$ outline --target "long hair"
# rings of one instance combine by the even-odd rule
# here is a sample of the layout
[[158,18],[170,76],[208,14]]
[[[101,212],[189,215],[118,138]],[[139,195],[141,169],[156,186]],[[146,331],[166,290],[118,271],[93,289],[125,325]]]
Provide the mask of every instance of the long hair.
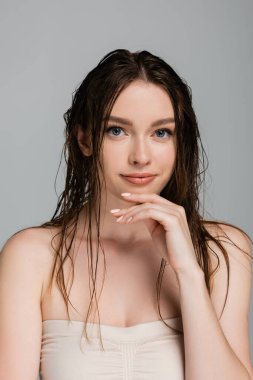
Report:
[[[219,258],[209,245],[211,241],[220,249],[225,258],[228,274],[227,298],[229,283],[229,263],[227,251],[216,237],[209,233],[204,224],[217,225],[223,236],[228,237],[216,220],[204,220],[200,210],[200,203],[199,196],[208,164],[206,154],[202,144],[196,116],[193,107],[191,90],[184,79],[179,76],[167,62],[147,51],[139,51],[133,52],[123,49],[117,49],[104,56],[95,68],[91,70],[73,94],[71,107],[64,113],[66,139],[63,149],[66,165],[66,177],[65,188],[59,197],[56,209],[50,221],[44,223],[39,227],[58,227],[59,231],[53,238],[51,243],[56,253],[49,286],[51,289],[54,277],[64,300],[69,318],[69,305],[70,301],[65,284],[63,266],[66,259],[70,258],[72,265],[71,289],[74,278],[74,266],[71,256],[71,252],[77,228],[78,216],[85,205],[87,210],[88,232],[86,237],[89,268],[89,274],[92,286],[90,302],[85,322],[85,334],[88,341],[86,326],[94,301],[97,307],[96,282],[96,277],[99,247],[103,250],[100,240],[100,233],[99,228],[102,184],[99,175],[99,171],[102,167],[99,156],[105,129],[113,106],[121,91],[134,81],[139,80],[157,85],[166,91],[169,96],[173,106],[176,128],[177,154],[175,166],[172,176],[160,194],[164,198],[184,207],[198,263],[204,274],[206,286],[210,295],[210,279],[219,266]],[[76,131],[78,127],[82,129],[92,147],[92,155],[84,156],[78,144]],[[163,322],[168,326],[161,316],[159,303],[162,280],[166,262],[162,258],[156,284],[156,291],[159,314]],[[92,230],[92,216],[94,212],[97,243],[95,268],[93,267]],[[209,253],[214,254],[218,260],[218,265],[212,270]],[[244,231],[236,227],[250,239]],[[53,243],[58,235],[57,244]],[[234,226],[225,222],[221,222],[227,225]],[[104,257],[104,269],[106,265]],[[97,306],[98,317],[99,311]]]

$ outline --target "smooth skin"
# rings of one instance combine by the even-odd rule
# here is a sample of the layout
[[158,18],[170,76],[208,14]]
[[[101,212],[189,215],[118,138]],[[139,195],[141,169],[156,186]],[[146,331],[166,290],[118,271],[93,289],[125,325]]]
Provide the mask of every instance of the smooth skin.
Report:
[[[174,116],[172,107],[168,94],[155,85],[137,81],[124,89],[114,104],[111,115],[132,120],[132,127],[110,121],[109,127],[117,125],[122,129],[112,129],[106,132],[101,153],[106,181],[106,185],[102,194],[101,225],[101,239],[106,239],[111,242],[139,247],[139,242],[154,240],[159,248],[158,255],[163,257],[179,275],[182,280],[181,291],[183,302],[182,307],[187,316],[184,327],[188,343],[187,347],[188,363],[195,367],[189,370],[203,370],[217,367],[222,371],[226,360],[227,368],[235,376],[237,371],[245,374],[243,378],[253,378],[249,344],[249,308],[252,272],[251,261],[236,248],[223,238],[223,243],[228,253],[230,261],[230,282],[228,300],[222,316],[219,321],[222,333],[212,326],[207,325],[210,315],[210,308],[199,302],[200,299],[207,300],[207,296],[202,294],[202,289],[194,275],[190,280],[181,273],[190,269],[190,276],[195,274],[196,262],[184,209],[159,196],[173,172],[176,158],[176,139],[173,133],[175,125],[171,123],[151,129],[151,124],[157,120]],[[39,366],[43,316],[41,306],[51,266],[51,233],[43,229],[33,229],[29,228],[12,236],[3,247],[0,258],[0,380],[37,380]],[[214,278],[211,300],[218,317],[223,306],[227,283],[227,273],[223,256],[215,246],[211,244],[220,259],[220,268]],[[139,171],[157,174],[155,180],[144,186],[138,186],[125,181],[120,175]],[[223,226],[228,236],[245,251],[250,252],[250,244],[243,235],[233,228]],[[80,128],[76,134],[80,148],[85,156],[93,153],[85,138]],[[116,223],[116,218],[123,215],[126,219],[132,216],[131,222],[127,223],[125,218]],[[251,377],[246,375],[236,358],[238,358]],[[210,233],[217,233],[213,227],[207,226]],[[159,130],[164,128],[169,129],[173,135]],[[123,197],[121,193],[132,193],[131,197]],[[120,209],[119,213],[110,213],[111,209]],[[228,355],[228,343],[234,356]],[[216,321],[216,317],[213,313],[210,322]],[[214,346],[206,344],[210,338]],[[222,344],[215,344],[222,337]],[[217,366],[220,359],[221,367]],[[196,330],[199,334],[196,340]],[[120,250],[116,255],[121,256]],[[196,297],[198,290],[200,294]]]
[[[173,172],[176,158],[176,148],[175,123],[169,122],[153,128],[151,124],[161,119],[174,118],[174,111],[168,94],[161,88],[152,84],[141,81],[135,81],[122,91],[114,104],[110,116],[117,116],[132,121],[132,126],[110,120],[105,133],[101,151],[101,157],[106,183],[101,195],[101,237],[118,241],[137,241],[150,237],[144,221],[136,221],[134,225],[121,226],[116,223],[110,212],[111,209],[122,209],[129,206],[129,201],[122,197],[120,193],[133,192],[137,194],[159,194],[168,182]],[[121,174],[127,174],[133,172],[147,172],[156,174],[155,180],[145,185],[138,185],[127,182],[122,178]],[[85,138],[83,131],[79,128],[77,136],[80,148],[85,156],[92,154],[92,150]]]
[[119,218],[116,221],[121,224],[131,224],[143,220],[147,227],[155,245],[159,249],[162,254],[161,256],[165,259],[177,274],[181,271],[199,272],[200,268],[197,262],[184,208],[173,203],[156,194],[134,194],[124,195],[123,192],[123,197],[131,202],[137,201],[142,204],[135,206],[131,206],[113,213],[114,216]]
[[[197,262],[187,222],[185,211],[182,207],[162,198],[159,194],[172,175],[176,159],[176,150],[175,125],[171,124],[160,127],[170,129],[172,135],[149,129],[153,121],[163,118],[174,117],[171,101],[167,93],[154,84],[137,81],[132,83],[120,94],[113,107],[111,115],[130,119],[132,126],[109,122],[109,126],[117,127],[107,130],[101,153],[106,179],[106,188],[107,202],[102,198],[103,219],[101,235],[112,239],[138,243],[147,230],[158,249],[158,254],[166,260],[181,280],[181,287],[185,295],[190,284],[194,283],[196,278],[200,278],[196,285],[197,289],[205,288],[203,274]],[[210,366],[217,364],[216,372],[223,378],[228,375],[230,379],[239,377],[243,379],[253,378],[253,373],[250,356],[249,333],[249,315],[252,269],[251,260],[230,243],[228,239],[223,238],[222,242],[228,253],[230,261],[230,280],[228,302],[218,325],[212,305],[208,303],[209,295],[203,290],[203,302],[195,305],[199,312],[197,324],[205,326],[205,321],[201,320],[202,313],[214,328],[209,331],[204,327],[201,333],[205,343],[213,337],[214,346],[210,352],[208,346],[202,344],[202,350],[198,347],[194,333],[188,340],[187,345],[188,364],[193,363],[188,373],[208,373],[211,377]],[[220,269],[213,283],[212,301],[216,312],[222,309],[227,282],[227,272],[224,257],[217,247],[210,243],[211,247],[219,257]],[[122,180],[120,175],[140,171],[157,174],[155,180],[143,186],[132,184]],[[222,225],[225,232],[236,244],[249,254],[251,253],[251,244],[245,236],[232,227]],[[83,141],[82,131],[79,130],[79,144],[85,155],[92,153]],[[186,311],[191,310],[190,299],[194,294],[190,293],[182,301]],[[191,327],[197,319],[194,314],[184,326],[191,336]],[[217,236],[218,232],[215,227],[207,225],[209,232]],[[198,361],[203,355],[202,365],[198,368]],[[218,263],[211,257],[213,265]],[[130,196],[125,196],[121,193],[130,193]],[[226,362],[227,368],[223,367]],[[110,217],[110,212],[114,220]]]

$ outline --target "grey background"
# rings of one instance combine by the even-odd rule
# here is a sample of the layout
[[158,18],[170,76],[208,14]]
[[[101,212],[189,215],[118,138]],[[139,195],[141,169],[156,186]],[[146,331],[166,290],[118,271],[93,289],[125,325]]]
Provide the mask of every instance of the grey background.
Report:
[[[51,217],[57,200],[54,190],[54,182],[62,150],[64,122],[62,116],[71,103],[72,93],[85,76],[106,53],[117,48],[126,48],[132,51],[145,49],[163,58],[185,79],[192,89],[194,106],[198,119],[203,143],[209,159],[209,167],[206,179],[206,209],[213,218],[219,218],[240,226],[253,237],[252,204],[253,185],[252,176],[252,109],[253,25],[252,20],[253,2],[248,0],[198,1],[161,0],[151,1],[51,1],[6,1],[0,1],[0,38],[1,42],[0,79],[1,128],[0,151],[1,178],[0,197],[1,215],[0,244],[3,245],[7,238],[19,229],[43,222]],[[63,187],[64,170],[61,168],[57,183],[58,195]],[[253,340],[252,319],[250,329],[252,348]]]

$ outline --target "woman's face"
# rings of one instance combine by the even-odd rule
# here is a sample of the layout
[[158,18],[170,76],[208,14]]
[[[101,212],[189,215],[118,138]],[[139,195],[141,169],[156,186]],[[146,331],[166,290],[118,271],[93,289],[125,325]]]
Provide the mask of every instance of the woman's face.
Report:
[[[105,132],[101,152],[101,159],[103,166],[107,196],[113,195],[122,199],[121,192],[150,193],[160,193],[168,182],[173,172],[176,156],[176,143],[174,114],[172,105],[168,94],[159,86],[141,81],[135,81],[121,92],[113,106],[107,128]],[[155,176],[152,181],[144,183],[131,183],[125,176],[134,173],[141,177],[143,173],[149,173]]]

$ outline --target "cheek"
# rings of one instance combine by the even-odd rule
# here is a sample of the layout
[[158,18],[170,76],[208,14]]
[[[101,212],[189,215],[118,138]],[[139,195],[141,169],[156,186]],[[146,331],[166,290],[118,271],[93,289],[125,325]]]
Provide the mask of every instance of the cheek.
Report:
[[119,159],[126,148],[126,147],[121,144],[114,142],[106,140],[105,139],[104,143],[101,148],[101,152],[100,155],[104,161],[115,163],[115,159]]
[[[116,171],[117,171],[117,166],[119,163],[119,157],[121,157],[120,150],[115,149],[115,147],[113,148],[107,144],[106,143],[103,147],[103,148],[100,153],[100,159],[104,169],[103,170],[106,177],[108,173],[109,175]],[[122,149],[121,152],[122,154]]]
[[156,160],[164,165],[164,167],[166,167],[169,169],[173,166],[175,165],[176,157],[176,150],[174,145],[170,145],[161,149],[160,147],[159,151],[156,155]]

